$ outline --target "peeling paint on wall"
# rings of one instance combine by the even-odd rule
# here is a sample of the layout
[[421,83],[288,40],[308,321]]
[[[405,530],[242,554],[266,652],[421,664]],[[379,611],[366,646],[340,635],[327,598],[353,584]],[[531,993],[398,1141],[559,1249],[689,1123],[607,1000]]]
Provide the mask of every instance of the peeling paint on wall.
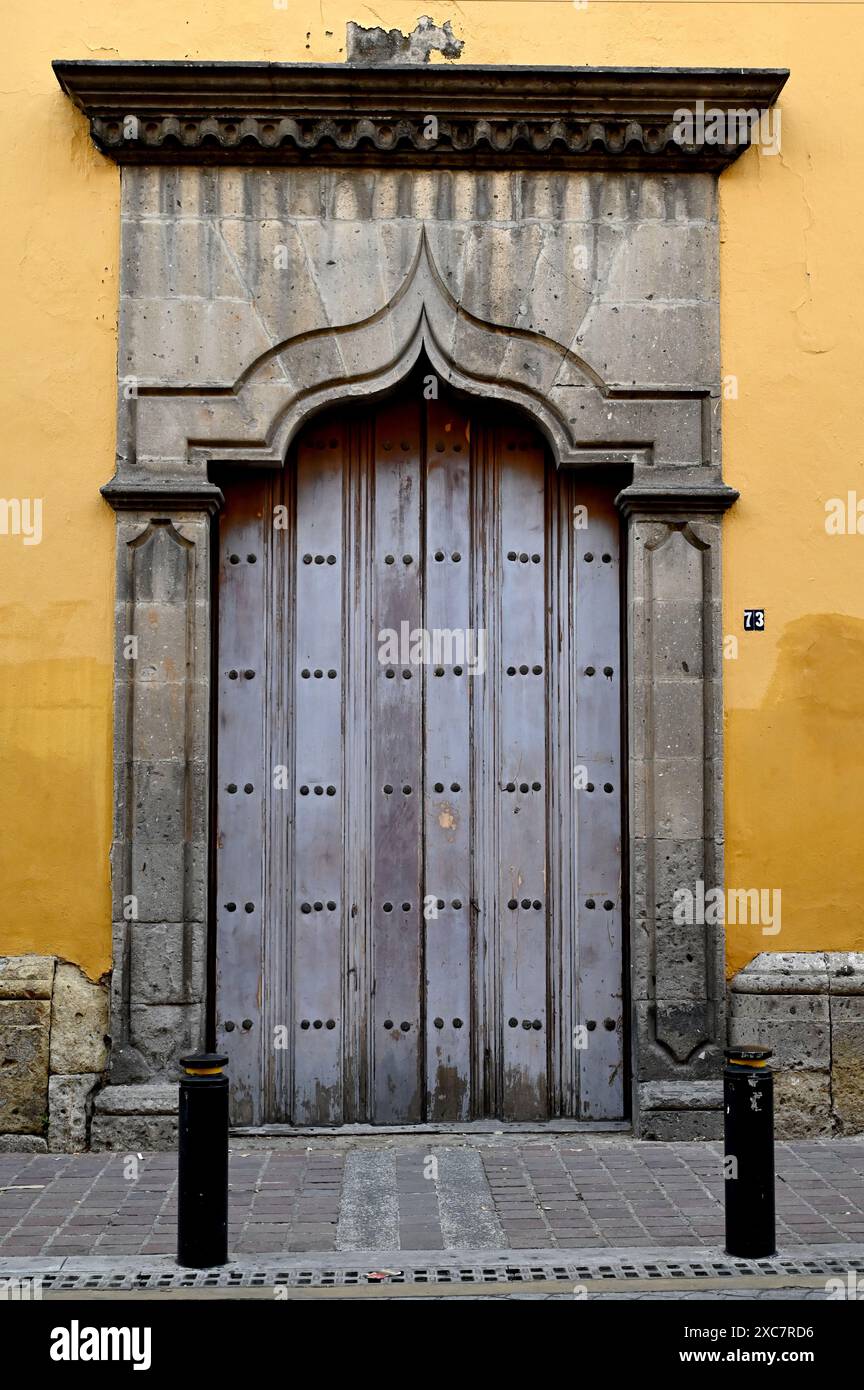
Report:
[[455,38],[449,20],[442,26],[436,25],[433,19],[422,15],[413,30],[407,35],[397,28],[386,30],[380,27],[366,28],[352,21],[348,22],[346,39],[347,59],[349,63],[368,66],[381,64],[400,65],[428,63],[432,52],[437,52],[447,59],[459,59],[465,43]]

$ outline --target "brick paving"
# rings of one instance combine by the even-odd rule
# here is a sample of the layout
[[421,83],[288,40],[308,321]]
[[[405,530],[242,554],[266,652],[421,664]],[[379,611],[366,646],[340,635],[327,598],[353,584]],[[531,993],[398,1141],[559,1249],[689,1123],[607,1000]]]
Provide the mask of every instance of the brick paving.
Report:
[[[307,1137],[232,1142],[229,1246],[238,1255],[367,1250],[644,1248],[717,1246],[724,1239],[720,1144],[656,1144],[606,1136],[416,1135]],[[170,1255],[176,1242],[176,1156],[149,1154],[0,1155],[0,1257]],[[864,1242],[864,1140],[815,1140],[777,1144],[778,1243],[780,1250]]]

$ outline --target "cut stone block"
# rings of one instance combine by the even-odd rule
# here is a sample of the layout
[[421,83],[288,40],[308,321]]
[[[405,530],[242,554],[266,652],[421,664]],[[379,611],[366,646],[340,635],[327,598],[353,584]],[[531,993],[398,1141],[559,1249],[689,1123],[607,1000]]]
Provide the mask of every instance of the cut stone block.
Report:
[[732,994],[729,1040],[732,1046],[755,1046],[771,1048],[773,1055],[771,1063],[779,1070],[795,1067],[811,1070],[827,1070],[830,1063],[830,1029],[827,994]]
[[852,995],[845,997],[831,996],[832,1037],[831,1080],[834,1114],[842,1134],[856,1134],[864,1131],[864,995]]
[[789,1070],[776,1073],[774,1079],[775,1138],[780,1139],[808,1138],[832,1133],[834,1128],[831,1111],[831,1081],[828,1071]]
[[714,1110],[723,1108],[723,1085],[720,1079],[715,1081],[649,1082],[639,1085],[639,1103],[641,1112],[652,1110],[684,1110],[699,1109]]
[[750,994],[767,995],[788,993],[793,994],[820,994],[827,993],[829,986],[828,958],[824,952],[761,952],[735,975],[732,987],[735,994]]
[[864,952],[832,952],[827,955],[830,991],[834,995],[864,995]]
[[642,1116],[640,1137],[647,1140],[668,1141],[711,1140],[723,1137],[723,1110],[673,1110],[644,1112]]
[[103,986],[90,980],[76,965],[59,961],[55,973],[52,1005],[50,1061],[52,1073],[60,1075],[102,1072],[107,1065],[108,995]]
[[47,1152],[47,1142],[44,1137],[33,1135],[11,1133],[13,1134],[0,1134],[0,1153],[42,1153]]
[[161,1115],[94,1115],[91,1126],[91,1151],[174,1151],[177,1146],[178,1123],[176,1117]]
[[50,999],[52,991],[56,958],[51,956],[25,955],[16,957],[0,957],[0,999]]
[[87,1149],[90,1112],[93,1092],[100,1079],[99,1073],[80,1073],[69,1075],[52,1075],[49,1080],[49,1112],[48,1147],[51,1152],[82,1152]]
[[131,1115],[177,1115],[179,1100],[179,1082],[142,1085],[113,1085],[105,1087],[95,1099],[95,1110],[100,1114]]
[[0,1000],[0,1133],[42,1134],[47,1117],[50,1005],[47,1000],[35,999]]

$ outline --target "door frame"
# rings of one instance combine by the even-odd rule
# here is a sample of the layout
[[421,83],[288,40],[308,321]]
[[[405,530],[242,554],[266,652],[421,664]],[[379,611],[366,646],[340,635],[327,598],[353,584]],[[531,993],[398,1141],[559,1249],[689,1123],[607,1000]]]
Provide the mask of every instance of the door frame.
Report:
[[[488,495],[490,481],[518,455],[503,452],[504,440],[498,437],[498,430],[528,432],[542,451],[544,483],[543,494],[543,531],[552,569],[544,570],[544,601],[548,608],[550,625],[544,643],[549,698],[545,704],[547,793],[544,803],[547,893],[550,906],[547,916],[546,950],[548,957],[545,1037],[547,1041],[546,1087],[549,1113],[539,1124],[580,1122],[590,1126],[618,1125],[629,1119],[629,997],[626,955],[628,932],[628,901],[625,859],[627,840],[626,811],[626,774],[627,756],[624,663],[626,648],[624,593],[626,532],[613,500],[628,478],[598,469],[559,470],[530,418],[512,409],[506,414],[484,402],[451,395],[453,410],[470,423],[472,467],[483,468],[484,459],[493,472],[484,475],[479,499],[474,479],[468,489],[478,507]],[[213,658],[211,681],[211,838],[208,937],[207,1039],[209,1048],[231,1055],[233,1042],[244,1059],[229,1078],[233,1097],[235,1081],[245,1115],[234,1118],[237,1125],[290,1125],[293,1062],[296,1044],[295,999],[292,982],[292,927],[290,860],[296,829],[293,821],[286,822],[284,793],[275,793],[265,780],[260,826],[263,884],[257,884],[257,875],[245,876],[242,854],[219,894],[219,838],[223,823],[219,813],[221,778],[239,774],[241,782],[248,775],[263,780],[260,763],[262,752],[254,738],[246,749],[246,761],[233,758],[220,775],[220,733],[223,729],[223,707],[230,720],[237,699],[252,696],[257,718],[260,713],[264,770],[278,757],[274,748],[290,750],[287,736],[296,713],[284,675],[286,662],[273,658],[272,640],[291,641],[295,622],[289,574],[296,568],[299,541],[290,526],[283,542],[275,546],[266,524],[254,523],[248,541],[235,539],[230,549],[240,552],[232,557],[239,564],[226,567],[227,544],[222,525],[226,512],[223,508],[212,517],[211,649]],[[568,692],[570,709],[578,680],[575,659],[583,621],[590,624],[591,596],[581,585],[600,578],[600,554],[608,548],[613,550],[614,571],[618,579],[615,601],[615,641],[602,655],[614,663],[617,712],[615,742],[609,750],[612,756],[617,853],[614,859],[614,878],[603,875],[607,893],[613,892],[612,918],[603,927],[617,938],[617,947],[605,964],[616,972],[619,1007],[606,1002],[587,1007],[579,950],[583,932],[600,929],[583,901],[591,892],[576,881],[575,873],[584,852],[598,853],[592,817],[584,821],[576,802],[589,806],[584,794],[572,789],[571,763],[578,755],[576,714],[566,720],[566,733],[555,718],[554,692],[562,687]],[[468,1069],[473,1110],[489,1111],[464,1118],[466,1123],[496,1119],[503,1123],[500,1066],[506,1037],[498,1014],[503,982],[494,972],[504,922],[496,884],[498,870],[488,863],[479,872],[481,887],[470,890],[475,915],[471,934],[477,954],[470,965],[470,1014],[484,1023],[479,1035],[472,1028]],[[225,467],[218,470],[218,482],[230,511],[232,498],[242,517],[267,516],[276,500],[286,504],[286,517],[295,527],[299,518],[296,486],[289,478],[297,466],[298,435],[280,472]],[[620,1062],[608,1059],[622,1103],[618,1114],[608,1117],[591,1114],[580,1117],[581,1102],[588,1093],[580,1087],[580,1073],[585,1076],[583,1057],[592,1053],[590,1036],[577,1044],[570,1027],[591,1014],[587,1029],[597,1029],[602,1053],[609,1053],[601,1027],[611,1008],[620,1019],[618,1029]],[[374,1123],[356,1110],[373,1107],[372,1068],[377,1032],[370,1012],[354,1040],[362,1060],[353,1076],[345,1061],[352,1055],[351,1041],[345,1030],[358,1025],[350,991],[337,1015],[342,1048],[344,1124]],[[319,439],[338,435],[343,441],[342,465],[347,479],[359,463],[358,449],[370,466],[374,455],[370,453],[381,399],[371,402],[353,402],[347,417],[332,409],[308,424],[305,437],[320,429]],[[234,585],[247,575],[258,595],[264,622],[257,659],[248,648],[245,656],[237,656],[236,644],[230,642],[220,657],[220,634],[224,602],[235,603]],[[240,938],[259,942],[261,978],[269,983],[263,997],[248,988],[244,977],[237,989],[220,985],[220,940],[223,948],[222,968],[242,955],[248,976],[247,946],[239,944],[235,934],[245,918],[236,915],[242,897],[260,897],[255,916],[246,923]],[[415,1123],[439,1123],[427,1114],[429,1076],[428,1019],[420,1034],[420,1076],[425,1079],[420,1103],[425,1115]],[[399,408],[402,402],[419,401],[421,412],[427,410],[422,395],[422,364],[412,380],[382,402]],[[243,798],[223,797],[224,824],[237,824],[240,833],[245,835],[250,809]],[[492,514],[482,517],[472,510],[467,530],[475,538],[499,526]],[[243,667],[247,659],[257,668],[255,684],[247,694],[242,686],[243,670],[230,672],[233,679],[226,684],[226,665]],[[584,686],[586,717],[590,726],[597,713],[597,696],[603,699],[604,684],[595,692],[593,682]],[[588,526],[576,531],[569,512],[576,496],[588,505]],[[469,585],[471,605],[489,598],[479,570]],[[373,955],[352,956],[350,950],[345,961],[355,959],[360,973],[356,980],[362,992]],[[550,646],[549,637],[566,620],[570,630],[557,656]],[[374,906],[368,921],[365,907],[361,913],[367,949],[373,945]],[[267,904],[267,888],[279,903],[289,901],[287,922]],[[429,453],[428,422],[420,427],[420,469]],[[266,1044],[277,1022],[288,1034],[278,1048]],[[594,550],[598,563],[590,571],[582,567],[583,552]],[[563,855],[568,866],[563,880],[550,866]],[[255,568],[247,570],[243,563],[250,546],[257,552]],[[223,899],[238,897],[237,908],[226,918]],[[567,851],[561,829],[568,826],[574,838],[573,848]],[[464,771],[476,793],[477,771],[473,755],[470,772]],[[601,519],[590,515],[599,492],[602,496]],[[572,483],[584,479],[584,487],[557,488],[565,477]],[[602,1087],[595,1068],[593,1085],[587,1089],[595,1096]],[[247,1034],[240,1031],[243,1016],[251,1017],[251,1031]],[[493,684],[481,703],[486,707],[496,696]],[[372,858],[365,860],[361,880],[371,874]],[[367,825],[367,815],[360,813],[349,824]],[[487,801],[484,793],[473,800],[474,812]],[[282,849],[268,849],[280,836],[287,841]],[[251,486],[243,502],[240,495],[246,478]],[[562,1019],[555,1006],[566,1002],[566,1017]],[[429,514],[425,498],[419,503],[421,516]],[[471,543],[465,535],[458,549],[470,549]],[[243,736],[243,720],[230,728]],[[409,1119],[385,1121],[411,1127]],[[477,858],[472,854],[472,884]],[[248,894],[240,890],[240,879],[245,882]],[[609,773],[595,787],[599,792]],[[342,932],[352,933],[343,920]],[[565,592],[573,607],[565,607]],[[247,612],[249,626],[254,622],[253,615]],[[420,812],[420,821],[425,823],[426,811]],[[564,539],[552,542],[554,532]],[[255,1042],[254,1056],[247,1050]],[[599,822],[602,839],[604,817]],[[489,1052],[489,1042],[497,1045]]]

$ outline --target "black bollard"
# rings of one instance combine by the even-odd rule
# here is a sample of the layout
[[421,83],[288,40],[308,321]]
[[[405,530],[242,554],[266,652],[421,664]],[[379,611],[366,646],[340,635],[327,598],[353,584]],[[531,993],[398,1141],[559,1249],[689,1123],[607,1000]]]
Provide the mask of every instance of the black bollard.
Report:
[[727,1048],[724,1075],[724,1154],[726,1251],[729,1255],[751,1259],[773,1256],[776,1252],[774,1179],[773,1074],[766,1064],[772,1050],[758,1047]]
[[222,1070],[229,1060],[226,1055],[202,1052],[180,1058],[185,1073],[180,1081],[178,1164],[178,1264],[194,1268],[205,1268],[225,1264],[227,1260],[229,1086]]

